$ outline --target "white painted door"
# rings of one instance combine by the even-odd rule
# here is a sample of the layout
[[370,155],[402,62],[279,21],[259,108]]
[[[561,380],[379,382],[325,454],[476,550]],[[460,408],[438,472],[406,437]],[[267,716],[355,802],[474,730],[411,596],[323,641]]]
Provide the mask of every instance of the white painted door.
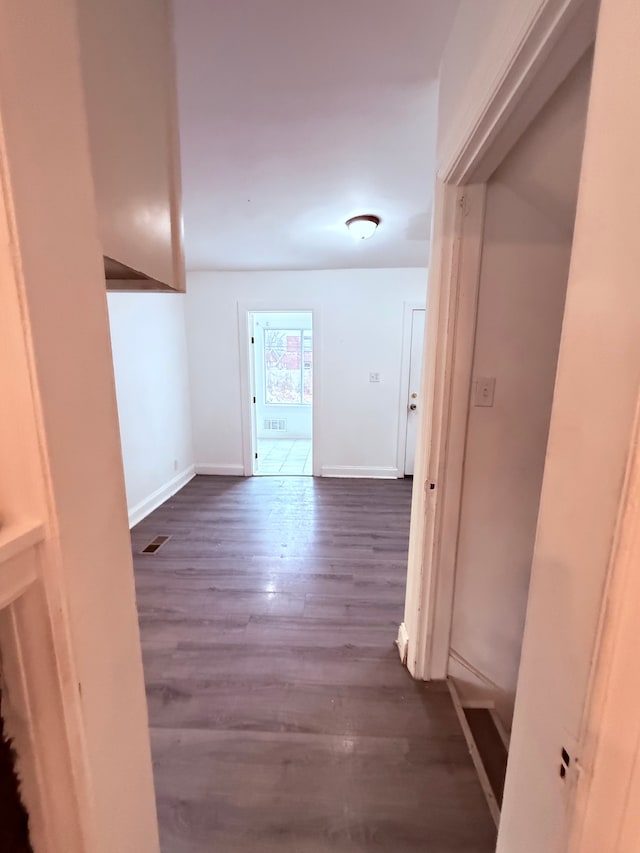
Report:
[[421,386],[425,319],[425,309],[413,309],[412,314],[410,359],[409,382],[407,392],[407,421],[404,475],[413,475],[414,468],[417,434],[418,414],[418,408],[420,404],[419,394]]

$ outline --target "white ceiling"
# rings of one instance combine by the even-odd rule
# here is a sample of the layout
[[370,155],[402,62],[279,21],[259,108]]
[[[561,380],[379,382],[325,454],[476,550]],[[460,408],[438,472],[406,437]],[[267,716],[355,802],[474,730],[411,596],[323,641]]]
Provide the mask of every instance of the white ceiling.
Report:
[[[434,174],[438,65],[458,0],[175,0],[181,144],[182,149],[186,263],[188,269],[264,270],[426,266]],[[376,213],[383,221],[372,240],[355,242],[346,231],[344,220],[361,213]]]

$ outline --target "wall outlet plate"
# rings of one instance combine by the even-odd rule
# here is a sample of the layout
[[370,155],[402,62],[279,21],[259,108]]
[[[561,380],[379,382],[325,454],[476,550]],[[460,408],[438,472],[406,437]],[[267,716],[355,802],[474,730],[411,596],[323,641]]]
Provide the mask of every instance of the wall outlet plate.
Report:
[[381,381],[380,378],[380,373],[376,372],[370,372],[369,375],[369,382],[372,383],[378,383]]
[[473,392],[473,405],[476,407],[492,407],[494,403],[495,389],[496,378],[479,377],[474,381]]

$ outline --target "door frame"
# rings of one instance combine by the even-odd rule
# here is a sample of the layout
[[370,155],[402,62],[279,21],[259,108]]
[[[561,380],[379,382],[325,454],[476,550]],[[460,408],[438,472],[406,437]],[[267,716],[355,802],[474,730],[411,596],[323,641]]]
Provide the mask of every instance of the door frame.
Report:
[[[399,408],[396,467],[400,475],[404,477],[406,452],[408,418],[407,395],[410,378],[412,331],[413,325],[413,311],[420,310],[425,311],[425,325],[426,323],[426,306],[424,302],[405,302],[403,304],[403,322],[399,404]],[[426,325],[425,327],[425,348],[426,346]]]
[[414,677],[427,680],[445,678],[447,674],[453,605],[459,518],[472,370],[486,191],[486,184],[458,187],[438,181],[436,188],[434,244],[440,249],[432,264],[434,281],[428,293],[427,325],[422,386],[422,406],[419,434],[429,436],[428,447],[417,447],[409,551],[407,593],[405,604],[404,633],[408,637],[407,666]]
[[432,246],[437,248],[429,269],[426,340],[423,375],[421,434],[428,436],[428,446],[417,448],[404,619],[399,631],[407,640],[406,663],[413,677],[426,680],[446,678],[452,618],[462,474],[471,383],[471,364],[475,332],[475,310],[480,270],[486,181],[556,89],[593,43],[597,18],[598,0],[548,0],[522,39],[514,42],[510,64],[489,91],[480,91],[459,123],[464,131],[441,152],[442,165],[436,181]]
[[[534,42],[543,65],[526,87],[504,87],[502,79],[491,97],[499,106],[490,105],[461,145],[447,157],[437,187],[434,226],[439,235],[430,280],[430,305],[454,304],[450,316],[441,309],[434,321],[436,341],[430,341],[425,362],[425,382],[431,382],[431,399],[424,426],[420,481],[416,476],[404,636],[411,646],[413,631],[424,648],[422,656],[414,650],[407,663],[418,678],[447,677],[440,652],[449,645],[451,610],[446,599],[447,588],[455,582],[455,565],[442,560],[443,536],[455,541],[458,520],[455,516],[447,534],[447,490],[455,474],[455,464],[442,465],[442,459],[459,460],[459,446],[452,447],[447,419],[460,384],[450,353],[465,343],[464,323],[460,325],[460,279],[456,259],[468,249],[463,220],[454,213],[473,181],[485,181],[505,152],[505,140],[518,138],[515,127],[524,128],[545,101],[540,92],[546,87],[548,97],[566,75],[568,55],[574,65],[590,46],[598,11],[586,0],[568,20],[564,15],[572,4],[548,3],[544,8],[558,11],[544,30],[533,28],[524,42]],[[591,681],[577,738],[565,732],[575,750],[561,801],[571,835],[568,849],[577,853],[613,853],[631,848],[629,838],[637,838],[640,822],[633,800],[640,796],[640,723],[636,717],[640,691],[634,652],[640,608],[640,576],[636,570],[640,557],[640,417],[636,411],[635,429],[629,432],[629,460],[600,608],[600,623],[593,636]],[[603,30],[605,9],[610,27],[606,58],[610,61],[631,14],[631,0],[615,8],[615,3],[603,4]],[[501,850],[506,848],[508,834],[522,817],[514,806],[526,789],[526,777],[514,788],[508,774]],[[514,747],[509,767],[528,767],[532,749],[553,747],[533,742],[529,733],[529,754],[523,749],[524,737]],[[527,696],[519,690],[515,718],[526,708],[535,713],[532,694],[536,688],[529,680]],[[426,492],[430,500],[419,502],[431,474],[440,475],[436,490]],[[537,650],[531,640],[524,663],[531,670],[532,660],[549,650]],[[605,102],[608,79],[599,74],[599,105]],[[625,196],[622,181],[605,197]],[[612,78],[622,80],[628,63],[616,67]],[[637,389],[626,382],[625,398],[636,399]],[[598,188],[606,183],[608,172],[597,177]],[[584,243],[588,232],[577,226]],[[618,176],[625,170],[616,167],[610,174]],[[558,59],[558,48],[565,50],[565,57]],[[601,281],[602,271],[597,271],[594,278]],[[631,255],[626,268],[631,276]]]
[[254,300],[247,301],[241,300],[237,302],[240,376],[243,473],[245,477],[254,476],[254,467],[253,432],[256,426],[256,411],[252,398],[255,385],[253,377],[254,361],[251,355],[251,338],[249,324],[252,313],[288,313],[293,314],[310,313],[312,317],[313,351],[312,460],[313,477],[321,476],[321,368],[322,337],[321,310],[318,305],[306,301],[292,304],[289,300]]

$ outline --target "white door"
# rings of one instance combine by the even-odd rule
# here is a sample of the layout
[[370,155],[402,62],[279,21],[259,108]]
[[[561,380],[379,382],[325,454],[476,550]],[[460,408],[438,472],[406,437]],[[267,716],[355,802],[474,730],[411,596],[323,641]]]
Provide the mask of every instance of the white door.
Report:
[[410,359],[409,382],[407,392],[407,409],[408,413],[407,420],[406,441],[404,475],[413,475],[414,471],[415,453],[416,448],[419,398],[421,385],[425,319],[425,309],[413,309],[412,314]]

